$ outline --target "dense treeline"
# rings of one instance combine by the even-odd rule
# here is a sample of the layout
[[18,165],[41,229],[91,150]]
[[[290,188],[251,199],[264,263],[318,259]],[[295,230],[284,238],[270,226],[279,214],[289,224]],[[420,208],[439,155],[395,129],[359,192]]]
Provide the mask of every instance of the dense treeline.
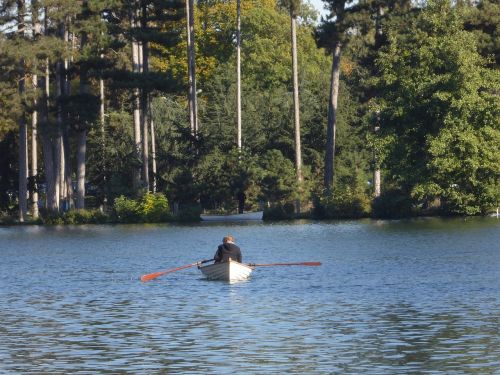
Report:
[[486,214],[500,205],[500,55],[499,50],[500,6],[494,1],[464,2],[432,1],[417,5],[407,0],[324,0],[330,16],[319,21],[310,5],[293,0],[211,1],[103,0],[1,0],[0,7],[0,210],[4,216],[17,216],[20,222],[39,218],[39,211],[46,222],[157,221],[194,217],[202,210],[225,212],[266,208],[267,217],[284,218],[308,215],[320,218],[361,217],[365,216],[390,217],[424,214]]

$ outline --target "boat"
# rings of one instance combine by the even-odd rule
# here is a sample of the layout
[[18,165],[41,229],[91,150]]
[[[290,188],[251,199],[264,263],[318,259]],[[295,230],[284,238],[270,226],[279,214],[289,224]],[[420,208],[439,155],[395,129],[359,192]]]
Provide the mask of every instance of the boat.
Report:
[[238,281],[244,280],[248,278],[251,274],[254,268],[254,267],[231,260],[227,262],[211,264],[207,266],[197,266],[205,277],[210,280]]
[[240,221],[263,220],[263,211],[259,211],[255,212],[248,212],[240,214],[222,215],[211,215],[201,214],[200,217],[202,221]]

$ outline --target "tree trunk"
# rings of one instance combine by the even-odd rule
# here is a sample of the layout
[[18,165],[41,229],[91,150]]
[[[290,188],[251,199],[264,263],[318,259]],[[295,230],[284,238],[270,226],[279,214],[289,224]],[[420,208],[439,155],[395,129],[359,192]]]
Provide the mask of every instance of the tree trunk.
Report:
[[157,189],[157,176],[156,155],[155,136],[155,132],[154,123],[150,112],[150,122],[151,144],[151,150],[152,166],[153,184],[152,189],[153,193],[156,193]]
[[31,152],[31,171],[30,175],[32,182],[32,191],[31,195],[32,201],[32,215],[33,219],[37,219],[39,215],[38,204],[38,187],[37,183],[38,175],[38,154],[37,156],[38,148],[37,138],[38,130],[38,112],[36,108],[38,101],[36,97],[38,93],[38,75],[33,73],[32,79],[33,89],[35,93],[34,105],[35,109],[32,114],[32,126],[31,141],[32,145]]
[[237,142],[238,150],[241,151],[242,145],[242,128],[241,105],[241,0],[237,0],[237,31],[236,35],[237,41]]
[[54,148],[48,126],[48,118],[50,89],[50,68],[49,61],[47,58],[46,63],[46,69],[44,79],[43,104],[43,114],[41,124],[40,134],[42,142],[43,155],[46,186],[46,207],[51,212],[58,212],[58,191],[56,187],[56,181],[55,172],[56,174]]
[[[381,176],[380,167],[378,161],[378,156],[375,150],[373,152],[373,167],[374,165],[373,177],[374,197],[379,197],[381,193]],[[384,9],[382,5],[383,4],[379,4],[377,11],[376,25],[375,46],[377,50],[381,47],[382,43],[383,36],[382,23],[382,19],[384,15]],[[374,127],[374,132],[376,137],[380,127],[380,118],[378,110],[377,112],[376,123]]]
[[[134,109],[133,113],[134,123],[134,134],[135,154],[138,161],[141,160],[141,126],[140,103],[140,93],[138,88],[134,88],[133,93],[133,105]],[[133,73],[140,73],[141,69],[140,65],[139,46],[138,42],[133,39],[132,45]],[[137,194],[141,184],[141,173],[140,162],[134,171],[133,182],[134,189]],[[136,20],[136,13],[134,12],[132,16],[132,28],[136,28],[137,23]]]
[[[38,201],[38,143],[37,139],[38,135],[38,111],[37,107],[39,103],[38,96],[39,98],[38,83],[38,74],[34,73],[32,76],[32,85],[35,96],[34,103],[34,110],[32,114],[32,134],[31,141],[32,145],[31,152],[31,170],[30,175],[32,182],[31,205],[32,203],[32,215],[33,219],[37,219],[39,216]],[[38,0],[32,0],[31,5],[33,28],[33,39],[36,40],[41,36],[41,24],[39,21],[39,7]],[[37,64],[35,61],[35,73],[37,69]]]
[[[64,209],[68,210],[73,208],[73,193],[72,172],[69,136],[69,125],[66,120],[63,124],[62,133],[63,161],[63,168],[62,172],[63,186],[64,189],[63,194],[65,206]],[[69,60],[65,58],[64,63],[63,90],[63,94],[67,96],[71,95],[71,83],[68,75],[69,67]],[[65,27],[64,34],[64,41],[68,46],[70,39],[68,29],[69,28]],[[71,43],[72,53],[74,48],[74,34],[72,34]]]
[[341,42],[336,42],[333,55],[331,78],[331,83],[328,114],[327,125],[327,134],[325,158],[325,165],[324,184],[327,193],[330,193],[332,189],[334,173],[334,165],[335,143],[336,132],[337,108],[339,88],[340,70],[341,46]]
[[[27,146],[27,130],[26,121],[24,113],[22,113],[19,119],[19,198],[19,221],[24,222],[27,217],[27,185],[28,169]],[[22,96],[24,93],[24,78],[19,81],[19,92]]]
[[189,104],[189,111],[191,131],[192,136],[196,139],[198,131],[197,100],[196,75],[195,50],[194,19],[194,0],[186,0],[187,33],[187,43],[188,65],[188,70],[189,92],[188,98]]
[[297,47],[296,38],[296,21],[295,17],[291,16],[291,28],[292,50],[291,48],[292,56],[293,84],[294,117],[295,133],[295,151],[296,167],[297,179],[300,185],[303,179],[302,174],[302,164],[301,147],[300,124],[300,111],[298,79]]
[[[103,183],[103,205],[106,209],[107,201],[107,183],[106,172],[107,174],[106,165],[106,145],[105,122],[105,90],[104,81],[101,75],[99,82],[100,92],[100,114],[101,136],[102,165]],[[101,54],[101,58],[105,58],[103,54]]]
[[[381,193],[381,176],[380,169],[378,163],[378,156],[374,148],[373,155],[373,164],[374,168],[373,175],[373,179],[374,197],[379,197]],[[377,116],[376,123],[374,127],[374,132],[376,137],[379,130],[379,114],[377,110]]]
[[77,136],[77,194],[76,209],[85,209],[85,187],[86,165],[86,136],[87,132],[85,129],[78,131]]
[[[141,98],[142,128],[142,175],[143,185],[148,192],[150,188],[149,177],[149,141],[148,137],[149,127],[149,93],[147,89],[143,87]],[[146,40],[141,44],[142,58],[142,72],[148,73],[149,69],[149,46]],[[143,2],[142,11],[141,27],[146,30],[148,26],[147,17],[147,6]]]
[[[46,181],[46,203],[48,211],[53,212],[58,212],[57,197],[57,193],[55,181],[55,159],[53,150],[54,150],[52,142],[47,130],[43,129],[41,133],[41,138],[43,150],[44,168],[45,175]],[[46,126],[46,122],[44,125]]]
[[[27,133],[26,118],[23,109],[19,119],[19,190],[18,194],[19,210],[19,221],[24,222],[27,217],[27,186],[28,168],[27,145]],[[25,11],[25,5],[24,0],[17,0],[18,22],[18,33],[21,38],[24,37],[25,27],[24,21]],[[25,93],[24,60],[21,60],[20,63],[23,68],[18,86],[20,100],[22,101]]]
[[[56,150],[55,151],[55,183],[58,205],[58,210],[61,210],[62,200],[62,187],[64,175],[63,171],[64,163],[64,157],[63,153],[64,151],[62,137],[63,116],[61,103],[59,102],[57,105],[57,116],[56,120],[57,124],[57,131],[55,143]],[[63,84],[62,73],[62,61],[58,61],[56,64],[56,94],[59,101],[62,95]]]
[[[79,124],[77,135],[77,192],[76,209],[85,209],[85,191],[86,169],[86,149],[87,123],[83,124]],[[80,71],[80,79],[79,92],[81,96],[90,94],[87,68],[83,66]],[[81,39],[81,49],[83,49],[87,42],[87,36],[86,32],[82,32]]]

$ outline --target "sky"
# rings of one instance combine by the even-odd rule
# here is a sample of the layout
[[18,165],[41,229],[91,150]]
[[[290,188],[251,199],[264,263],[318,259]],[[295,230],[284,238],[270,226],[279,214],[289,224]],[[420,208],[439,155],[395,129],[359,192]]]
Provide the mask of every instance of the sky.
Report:
[[325,16],[327,12],[327,11],[322,8],[324,8],[324,4],[322,0],[309,0],[310,3],[319,11],[320,15],[321,16]]

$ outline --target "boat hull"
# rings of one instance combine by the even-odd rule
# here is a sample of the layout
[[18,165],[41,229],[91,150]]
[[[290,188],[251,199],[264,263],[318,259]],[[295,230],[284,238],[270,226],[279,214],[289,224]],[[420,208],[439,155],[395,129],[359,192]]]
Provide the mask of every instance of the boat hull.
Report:
[[254,268],[250,266],[234,261],[231,261],[223,263],[216,263],[206,266],[200,266],[198,267],[202,273],[207,279],[212,280],[237,281],[248,279],[252,272]]

